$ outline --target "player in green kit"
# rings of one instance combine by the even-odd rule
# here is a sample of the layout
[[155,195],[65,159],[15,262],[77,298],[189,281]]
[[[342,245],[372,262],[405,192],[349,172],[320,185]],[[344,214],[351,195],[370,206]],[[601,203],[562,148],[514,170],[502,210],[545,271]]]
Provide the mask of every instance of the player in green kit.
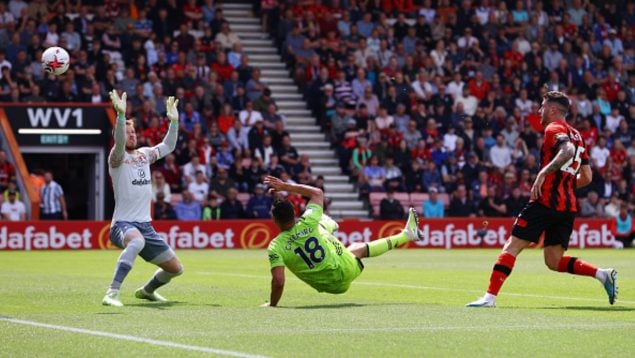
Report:
[[267,176],[263,182],[274,191],[285,191],[299,194],[310,199],[305,211],[299,218],[295,217],[293,205],[285,200],[276,200],[273,204],[271,212],[275,225],[282,231],[269,245],[268,250],[272,279],[270,301],[262,306],[276,306],[282,295],[285,282],[285,265],[300,279],[318,291],[337,294],[346,292],[353,280],[359,276],[363,269],[362,258],[378,256],[407,242],[421,240],[416,212],[411,207],[406,225],[402,233],[368,243],[355,243],[344,249],[342,244],[333,234],[339,227],[335,221],[323,213],[323,193],[321,189],[311,186],[287,183],[275,177]]

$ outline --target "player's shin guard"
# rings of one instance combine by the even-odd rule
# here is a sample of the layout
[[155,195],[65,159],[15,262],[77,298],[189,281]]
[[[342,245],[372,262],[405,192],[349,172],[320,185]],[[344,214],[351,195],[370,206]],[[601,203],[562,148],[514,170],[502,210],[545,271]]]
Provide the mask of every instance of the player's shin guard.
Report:
[[119,257],[115,271],[114,276],[111,282],[110,289],[113,290],[119,290],[124,280],[132,268],[135,260],[137,256],[145,246],[145,242],[142,238],[138,238],[130,241],[126,247],[122,252]]
[[172,278],[179,276],[184,272],[182,266],[179,271],[175,273],[171,273],[164,270],[160,268],[155,273],[152,278],[144,287],[144,291],[150,294],[160,287],[170,282]]
[[508,253],[504,252],[499,255],[499,256],[493,268],[490,278],[489,287],[488,285],[487,293],[496,296],[499,292],[503,284],[506,279],[511,273],[515,263],[516,257]]
[[575,257],[563,256],[560,260],[558,266],[558,272],[567,272],[571,274],[585,276],[596,277],[596,275],[598,268]]
[[381,255],[410,241],[405,232],[401,232],[401,233],[385,238],[370,242],[367,245],[367,257],[373,257]]

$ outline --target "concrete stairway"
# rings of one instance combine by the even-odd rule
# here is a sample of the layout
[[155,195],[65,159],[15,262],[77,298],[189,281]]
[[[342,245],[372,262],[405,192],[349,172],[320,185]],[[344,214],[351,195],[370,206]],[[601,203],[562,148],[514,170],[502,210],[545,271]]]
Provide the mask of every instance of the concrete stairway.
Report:
[[281,114],[286,118],[286,129],[290,133],[293,145],[297,148],[300,153],[309,155],[314,176],[323,175],[325,179],[325,195],[332,200],[328,213],[335,218],[348,217],[368,218],[368,213],[352,184],[348,183],[348,176],[341,175],[337,159],[334,152],[330,147],[319,127],[315,124],[315,120],[298,90],[269,36],[263,33],[258,18],[253,17],[250,4],[224,3],[223,8],[224,17],[229,21],[231,30],[240,37],[244,52],[249,55],[251,65],[260,68],[262,72],[261,80],[270,87]]

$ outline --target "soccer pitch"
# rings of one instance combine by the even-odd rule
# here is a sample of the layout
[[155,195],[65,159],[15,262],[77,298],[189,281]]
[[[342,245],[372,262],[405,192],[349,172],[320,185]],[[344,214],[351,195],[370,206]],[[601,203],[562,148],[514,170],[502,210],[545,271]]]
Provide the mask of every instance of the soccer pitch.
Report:
[[365,260],[366,270],[344,295],[319,294],[287,272],[287,285],[279,308],[263,308],[258,306],[268,300],[270,277],[266,252],[253,250],[178,251],[186,273],[159,291],[173,302],[166,304],[146,302],[134,299],[134,290],[146,282],[156,267],[139,260],[122,288],[123,308],[101,307],[100,302],[110,281],[118,251],[0,252],[0,357],[37,356],[91,357],[98,356],[207,356],[330,357],[493,356],[632,356],[632,339],[635,332],[635,250],[571,250],[567,253],[597,265],[618,268],[620,291],[616,306],[610,306],[603,288],[596,280],[551,272],[543,265],[542,250],[527,250],[521,255],[493,310],[467,308],[463,305],[482,295],[498,250],[413,250],[395,250],[380,257]]

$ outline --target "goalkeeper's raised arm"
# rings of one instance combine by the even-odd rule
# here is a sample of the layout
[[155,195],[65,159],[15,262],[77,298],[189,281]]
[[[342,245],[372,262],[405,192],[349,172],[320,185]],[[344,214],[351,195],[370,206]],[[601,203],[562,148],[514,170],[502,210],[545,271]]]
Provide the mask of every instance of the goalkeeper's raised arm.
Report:
[[166,101],[166,105],[167,117],[170,121],[169,125],[168,130],[162,142],[154,147],[152,152],[157,153],[157,158],[154,159],[154,161],[164,157],[175,149],[177,141],[179,126],[179,114],[177,109],[179,100],[174,98],[173,96],[169,96]]

